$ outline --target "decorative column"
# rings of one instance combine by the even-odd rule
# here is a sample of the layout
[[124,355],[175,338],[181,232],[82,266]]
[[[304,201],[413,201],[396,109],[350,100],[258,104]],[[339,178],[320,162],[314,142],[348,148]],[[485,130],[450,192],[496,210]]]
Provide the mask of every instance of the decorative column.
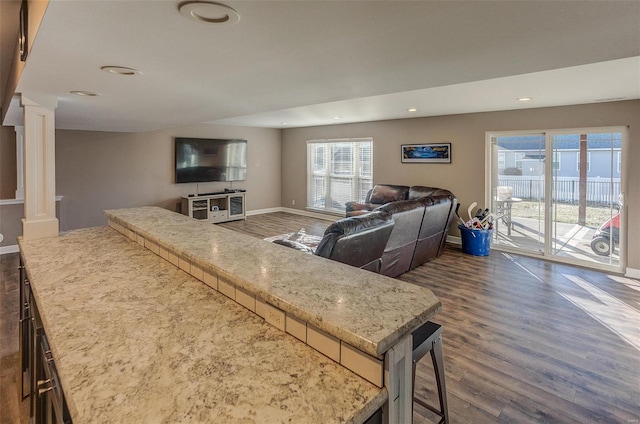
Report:
[[22,94],[21,99],[24,118],[23,156],[24,160],[24,201],[23,236],[25,240],[56,236],[59,232],[59,223],[56,217],[55,188],[55,115],[54,111],[57,106],[57,98],[53,96]]
[[24,199],[24,157],[23,153],[24,149],[23,141],[24,135],[24,127],[20,126],[14,127],[16,135],[16,171],[17,175],[16,182],[17,182],[16,186],[15,199]]

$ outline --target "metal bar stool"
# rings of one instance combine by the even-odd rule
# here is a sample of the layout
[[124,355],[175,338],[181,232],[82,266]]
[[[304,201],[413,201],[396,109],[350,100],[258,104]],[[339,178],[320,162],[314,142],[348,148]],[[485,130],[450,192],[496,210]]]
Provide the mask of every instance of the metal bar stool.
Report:
[[[413,341],[413,373],[412,375],[413,401],[430,410],[442,418],[437,424],[449,424],[449,419],[446,395],[444,364],[441,335],[443,326],[429,321],[423,325],[412,333]],[[435,375],[438,393],[440,408],[439,410],[420,399],[415,396],[415,386],[416,366],[418,361],[428,353],[430,352]]]

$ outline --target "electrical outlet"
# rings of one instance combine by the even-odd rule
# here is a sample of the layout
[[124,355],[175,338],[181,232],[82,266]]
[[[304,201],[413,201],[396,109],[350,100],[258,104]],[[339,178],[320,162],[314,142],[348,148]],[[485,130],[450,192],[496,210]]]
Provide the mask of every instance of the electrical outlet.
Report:
[[295,205],[295,199],[294,199],[291,201],[292,205],[296,206]]

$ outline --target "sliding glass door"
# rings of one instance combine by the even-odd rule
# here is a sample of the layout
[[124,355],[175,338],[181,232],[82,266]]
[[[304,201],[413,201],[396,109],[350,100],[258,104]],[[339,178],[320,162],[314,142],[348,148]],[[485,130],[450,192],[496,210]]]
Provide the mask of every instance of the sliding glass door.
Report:
[[551,243],[550,250],[553,255],[575,258],[585,261],[619,266],[620,262],[620,221],[617,215],[621,208],[622,194],[621,186],[622,166],[622,132],[596,132],[582,131],[578,132],[556,133],[550,135],[553,155],[559,160],[552,170],[551,202],[552,214]]
[[492,174],[490,199],[491,209],[496,215],[494,227],[494,243],[536,253],[544,252],[545,236],[545,216],[544,188],[545,150],[546,142],[544,133],[513,133],[491,136],[491,149],[494,166]]
[[494,247],[552,257],[561,261],[610,270],[621,270],[624,254],[622,250],[624,245],[622,224],[624,167],[623,160],[624,129],[586,129],[582,130],[552,131],[533,133],[496,133],[488,135],[489,166],[490,172],[487,187],[487,197],[495,214]]

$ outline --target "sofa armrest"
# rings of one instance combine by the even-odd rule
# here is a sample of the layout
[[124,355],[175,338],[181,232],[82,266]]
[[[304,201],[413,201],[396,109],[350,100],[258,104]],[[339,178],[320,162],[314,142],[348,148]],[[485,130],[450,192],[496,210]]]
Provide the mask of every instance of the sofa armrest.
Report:
[[346,202],[345,207],[347,215],[351,212],[371,211],[377,207],[379,206],[379,205],[367,203],[351,202]]

